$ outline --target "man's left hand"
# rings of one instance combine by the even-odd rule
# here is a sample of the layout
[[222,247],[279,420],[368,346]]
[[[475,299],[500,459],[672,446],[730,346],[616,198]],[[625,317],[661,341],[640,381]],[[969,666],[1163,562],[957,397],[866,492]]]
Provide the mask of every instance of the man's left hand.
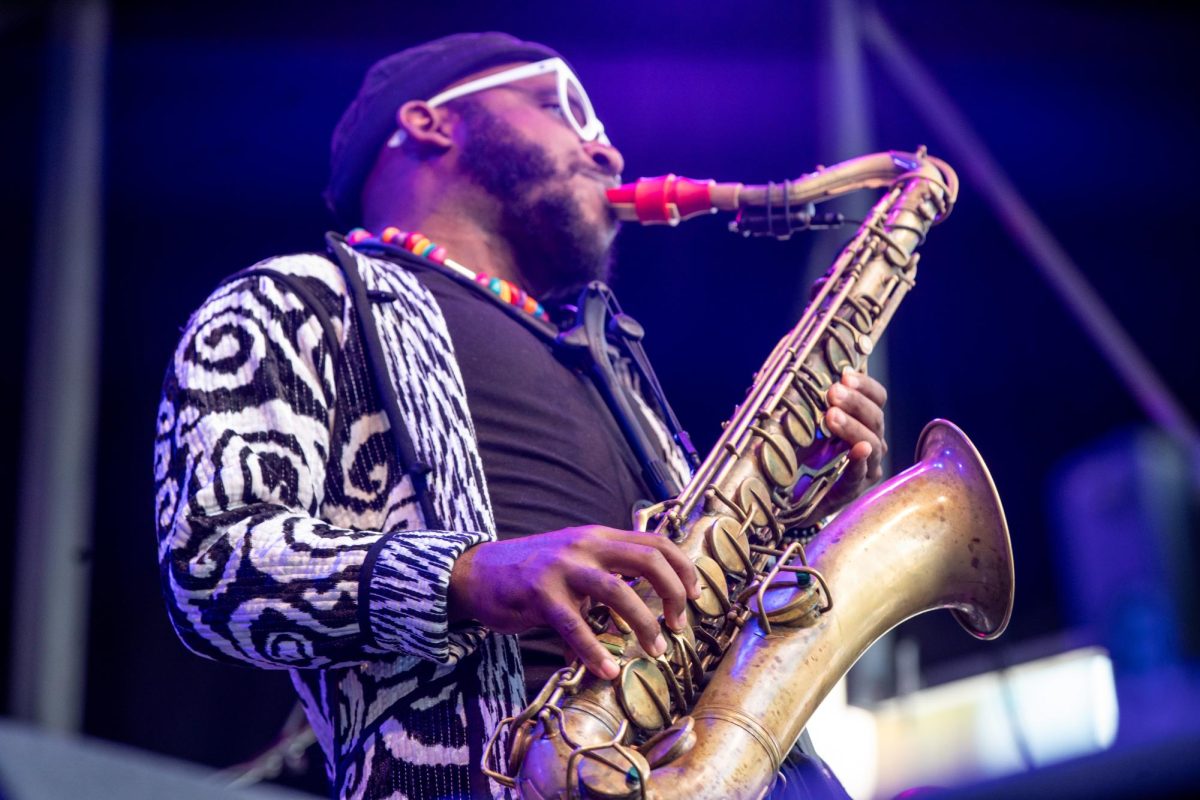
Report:
[[[887,397],[887,391],[883,385],[866,374],[848,370],[828,390],[827,399],[830,406],[826,418],[828,428],[836,438],[828,441],[839,449],[849,444],[849,462],[841,476],[818,505],[808,521],[811,524],[839,510],[852,501],[881,479],[883,458],[887,451],[883,410]],[[817,448],[826,452],[812,452],[803,460],[823,462],[832,456],[828,448]]]

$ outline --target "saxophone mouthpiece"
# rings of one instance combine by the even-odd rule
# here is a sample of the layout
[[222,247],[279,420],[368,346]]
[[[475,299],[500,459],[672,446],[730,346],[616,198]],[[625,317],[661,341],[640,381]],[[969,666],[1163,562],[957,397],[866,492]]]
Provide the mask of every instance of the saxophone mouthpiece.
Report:
[[607,197],[618,218],[623,221],[635,221],[644,224],[663,224],[675,226],[682,220],[703,214],[738,210],[740,194],[743,185],[739,183],[722,183],[684,178],[670,174],[652,178],[645,178],[607,190]]

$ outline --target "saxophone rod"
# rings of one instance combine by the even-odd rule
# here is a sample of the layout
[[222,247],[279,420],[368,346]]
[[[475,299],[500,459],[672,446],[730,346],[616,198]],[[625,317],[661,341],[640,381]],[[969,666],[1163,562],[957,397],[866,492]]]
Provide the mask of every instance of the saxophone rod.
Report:
[[[739,404],[715,445],[678,498],[678,511],[684,517],[690,515],[706,489],[723,479],[731,465],[727,460],[722,466],[722,455],[731,448],[740,453],[746,445],[745,434],[766,404],[772,411],[778,402],[778,384],[784,371],[804,362],[809,356],[815,340],[803,345],[814,326],[828,325],[827,320],[844,302],[852,287],[851,283],[841,284],[833,301],[825,312],[826,300],[834,287],[842,283],[840,279],[848,264],[849,245],[835,261],[831,277],[824,281],[797,324],[780,340],[755,378],[745,400]],[[866,237],[869,229],[864,227],[855,234],[854,241],[859,242]],[[873,208],[872,216],[877,219],[878,215]]]
[[696,180],[671,174],[650,178],[644,178],[607,190],[608,201],[618,219],[625,221],[674,226],[683,220],[706,214],[775,207],[802,206],[861,189],[887,187],[898,175],[917,169],[927,157],[922,149],[916,153],[889,151],[867,155],[827,167],[821,167],[794,180],[767,184],[719,183],[714,180]]

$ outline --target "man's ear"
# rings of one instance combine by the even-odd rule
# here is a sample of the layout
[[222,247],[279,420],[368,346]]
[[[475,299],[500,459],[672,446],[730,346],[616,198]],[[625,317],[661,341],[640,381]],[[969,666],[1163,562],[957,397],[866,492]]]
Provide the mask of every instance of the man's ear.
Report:
[[443,151],[451,147],[453,143],[452,132],[456,115],[440,107],[432,107],[424,100],[410,100],[401,105],[396,113],[396,118],[398,130],[404,132],[404,146],[411,147],[424,151],[430,150]]

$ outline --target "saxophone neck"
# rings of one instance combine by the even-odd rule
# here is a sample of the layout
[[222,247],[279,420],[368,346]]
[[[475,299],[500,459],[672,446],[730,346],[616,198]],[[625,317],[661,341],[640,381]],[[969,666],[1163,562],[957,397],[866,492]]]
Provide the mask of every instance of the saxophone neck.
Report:
[[736,212],[776,209],[786,214],[793,207],[799,208],[860,190],[885,188],[906,175],[915,174],[938,180],[945,187],[948,203],[951,207],[957,194],[957,176],[945,162],[927,155],[923,146],[915,152],[887,151],[861,156],[826,167],[822,166],[794,180],[764,184],[723,183],[685,178],[671,174],[639,180],[608,190],[609,203],[619,220],[675,226],[682,220],[719,211]]

